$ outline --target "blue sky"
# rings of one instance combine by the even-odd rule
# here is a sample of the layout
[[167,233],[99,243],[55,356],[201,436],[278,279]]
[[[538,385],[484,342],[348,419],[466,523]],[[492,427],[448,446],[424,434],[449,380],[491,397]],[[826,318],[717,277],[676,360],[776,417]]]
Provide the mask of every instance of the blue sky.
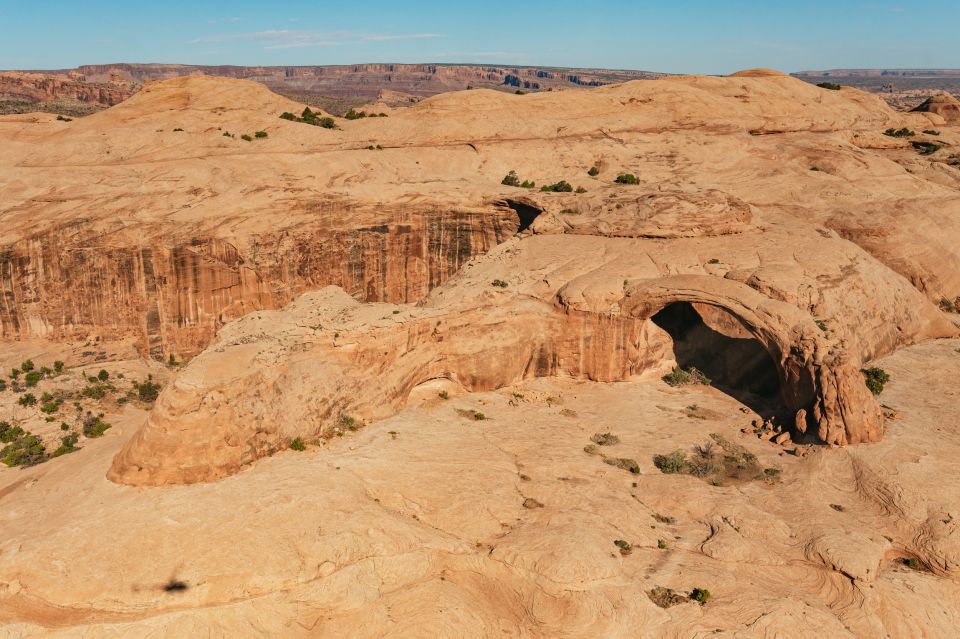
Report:
[[960,67],[960,0],[869,2],[837,0],[704,1],[586,0],[457,2],[360,0],[293,2],[218,2],[173,0],[106,2],[0,0],[0,69],[45,69],[114,62],[157,62],[207,64],[268,65],[345,64],[367,62],[468,62],[641,69],[670,72],[725,73],[761,65],[787,71],[841,67]]

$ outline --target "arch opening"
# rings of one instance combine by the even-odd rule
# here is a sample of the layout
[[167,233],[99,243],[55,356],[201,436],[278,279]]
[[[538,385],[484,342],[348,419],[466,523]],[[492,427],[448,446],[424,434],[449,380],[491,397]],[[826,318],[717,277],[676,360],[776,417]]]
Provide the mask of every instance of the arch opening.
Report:
[[651,318],[655,324],[669,334],[673,342],[673,352],[678,365],[685,369],[695,367],[711,379],[713,386],[741,402],[763,417],[785,417],[789,412],[784,403],[778,366],[767,349],[741,320],[726,310],[713,305],[687,302],[674,302],[664,307]]
[[526,202],[510,199],[505,200],[506,205],[516,213],[518,217],[518,227],[517,232],[522,232],[528,229],[543,211],[543,210]]

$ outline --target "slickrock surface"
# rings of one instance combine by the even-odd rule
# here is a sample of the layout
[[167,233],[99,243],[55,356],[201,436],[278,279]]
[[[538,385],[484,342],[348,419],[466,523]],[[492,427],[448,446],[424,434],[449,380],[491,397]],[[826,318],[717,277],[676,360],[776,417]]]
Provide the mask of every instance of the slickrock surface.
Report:
[[[42,115],[0,117],[0,220],[0,309],[7,369],[26,357],[33,339],[73,345],[69,375],[111,355],[113,341],[153,359],[194,356],[183,368],[139,361],[123,369],[140,378],[152,369],[164,387],[152,409],[108,395],[97,404],[114,426],[76,452],[21,471],[0,468],[0,619],[15,636],[248,635],[311,636],[686,636],[706,631],[748,636],[949,636],[959,620],[957,493],[951,489],[960,437],[952,423],[960,361],[956,308],[960,305],[960,130],[936,114],[896,114],[878,98],[854,89],[825,90],[769,70],[753,69],[727,78],[679,77],[579,91],[516,95],[480,90],[436,96],[382,118],[339,120],[334,130],[278,118],[303,107],[248,81],[187,77],[153,84],[111,110],[68,124]],[[714,385],[669,387],[660,379],[676,365],[698,368]],[[662,474],[674,450],[705,460],[696,474]],[[879,398],[867,390],[861,368],[881,365],[892,377]],[[45,441],[57,437],[56,425],[24,406]],[[687,600],[694,587],[711,591],[705,606]],[[538,188],[502,185],[509,171]],[[539,191],[563,180],[569,191]]]
[[[612,384],[546,378],[493,392],[459,394],[453,385],[426,385],[400,414],[303,452],[284,451],[220,482],[144,490],[118,485],[103,478],[112,455],[138,428],[144,413],[129,407],[105,436],[75,453],[28,470],[0,469],[3,574],[0,583],[0,619],[7,635],[27,637],[231,636],[338,637],[598,637],[722,635],[802,637],[949,637],[960,622],[958,494],[949,479],[959,471],[960,434],[951,416],[959,401],[954,381],[960,373],[960,339],[910,346],[879,362],[893,377],[880,400],[900,413],[880,443],[839,449],[816,448],[802,458],[738,430],[752,419],[733,399],[707,386],[671,389],[654,377]],[[693,476],[663,474],[651,463],[654,455],[701,444],[716,432],[754,452],[763,467],[778,470],[771,480],[715,486]],[[583,451],[595,433],[610,431],[620,443],[601,447],[608,456],[635,459],[638,475],[615,467]],[[684,601],[693,587],[707,588],[712,597],[704,607],[690,601],[662,610],[646,596],[656,586],[674,589]],[[622,556],[614,541],[630,542],[633,552]],[[544,507],[523,507],[529,497]],[[436,396],[445,387],[451,399]]]

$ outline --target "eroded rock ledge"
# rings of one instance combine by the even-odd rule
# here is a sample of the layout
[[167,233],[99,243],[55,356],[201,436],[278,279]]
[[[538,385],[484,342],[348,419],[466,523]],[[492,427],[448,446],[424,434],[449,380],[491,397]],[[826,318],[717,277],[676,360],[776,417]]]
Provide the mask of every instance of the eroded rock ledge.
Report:
[[738,318],[770,353],[777,365],[784,403],[795,412],[797,430],[812,429],[821,443],[842,444],[877,441],[884,431],[879,406],[863,384],[857,357],[826,337],[809,316],[790,304],[770,299],[741,283],[708,276],[673,276],[639,284],[626,291],[619,314],[599,314],[570,308],[559,297],[554,303],[518,296],[507,305],[440,308],[361,304],[336,287],[305,295],[283,311],[259,312],[226,326],[210,349],[195,359],[162,395],[144,428],[118,454],[107,477],[115,481],[139,486],[209,481],[225,477],[289,444],[295,436],[314,437],[330,433],[342,414],[375,421],[401,409],[413,388],[431,379],[446,378],[471,391],[491,390],[533,377],[560,375],[606,382],[622,380],[671,358],[671,340],[650,319],[655,312],[677,301],[716,306]]

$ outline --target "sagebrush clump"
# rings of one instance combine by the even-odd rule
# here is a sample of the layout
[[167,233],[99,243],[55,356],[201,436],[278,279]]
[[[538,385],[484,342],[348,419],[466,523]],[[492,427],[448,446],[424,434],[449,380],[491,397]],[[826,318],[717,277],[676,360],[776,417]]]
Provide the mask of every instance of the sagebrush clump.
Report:
[[865,380],[866,385],[873,395],[880,395],[884,389],[885,385],[890,379],[889,374],[881,368],[877,367],[872,367],[860,370]]

